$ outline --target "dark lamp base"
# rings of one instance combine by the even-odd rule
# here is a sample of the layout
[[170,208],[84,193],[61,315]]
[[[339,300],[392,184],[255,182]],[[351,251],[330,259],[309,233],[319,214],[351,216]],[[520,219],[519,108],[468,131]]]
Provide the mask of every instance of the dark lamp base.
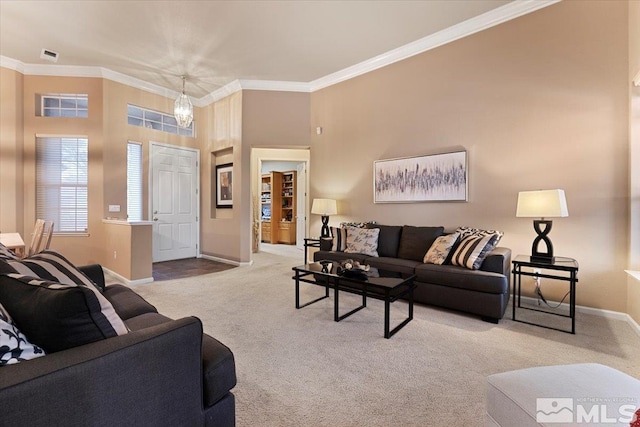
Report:
[[543,263],[554,264],[555,262],[555,257],[551,256],[536,256],[532,255],[530,258],[531,263],[532,262]]

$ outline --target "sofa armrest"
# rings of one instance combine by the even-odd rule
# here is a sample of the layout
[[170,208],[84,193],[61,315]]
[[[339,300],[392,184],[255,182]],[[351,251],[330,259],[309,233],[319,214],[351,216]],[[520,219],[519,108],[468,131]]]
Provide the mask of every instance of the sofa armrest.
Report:
[[138,425],[171,426],[176,425],[203,425],[202,400],[202,325],[199,319],[190,317],[164,323],[137,331],[16,364],[3,367],[0,379],[0,408],[11,408],[3,413],[0,425],[13,426],[21,425],[48,426],[54,420],[64,420],[66,425],[89,426]]
[[485,258],[480,268],[483,271],[492,272],[502,274],[508,278],[510,277],[511,257],[511,251],[509,248],[501,247],[496,247]]
[[105,288],[105,281],[104,272],[100,264],[92,264],[78,267],[79,270],[89,277],[98,287],[103,292]]

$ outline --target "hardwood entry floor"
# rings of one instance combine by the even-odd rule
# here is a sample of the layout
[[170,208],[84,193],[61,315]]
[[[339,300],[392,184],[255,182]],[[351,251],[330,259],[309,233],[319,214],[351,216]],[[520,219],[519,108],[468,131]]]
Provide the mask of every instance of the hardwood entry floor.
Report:
[[154,281],[170,280],[195,276],[227,270],[235,267],[233,265],[201,258],[189,258],[185,259],[175,260],[153,263],[153,275]]

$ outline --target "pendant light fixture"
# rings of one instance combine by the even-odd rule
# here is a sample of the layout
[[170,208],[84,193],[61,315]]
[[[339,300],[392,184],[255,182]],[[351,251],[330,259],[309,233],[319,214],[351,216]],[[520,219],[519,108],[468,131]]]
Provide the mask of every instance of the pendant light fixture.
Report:
[[188,128],[191,124],[193,120],[193,106],[189,98],[185,93],[185,88],[186,76],[182,76],[182,93],[179,95],[174,104],[174,115],[177,122],[178,126],[184,128]]

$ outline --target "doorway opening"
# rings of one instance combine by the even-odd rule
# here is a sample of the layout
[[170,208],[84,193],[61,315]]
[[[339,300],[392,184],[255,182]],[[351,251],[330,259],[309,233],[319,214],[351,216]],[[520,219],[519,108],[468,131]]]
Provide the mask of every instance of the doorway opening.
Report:
[[308,233],[308,226],[307,221],[309,209],[307,197],[308,192],[309,148],[302,149],[263,149],[253,148],[252,153],[253,162],[252,175],[253,220],[252,247],[252,252],[258,252],[264,249],[282,245],[302,251],[304,247],[304,239]]

